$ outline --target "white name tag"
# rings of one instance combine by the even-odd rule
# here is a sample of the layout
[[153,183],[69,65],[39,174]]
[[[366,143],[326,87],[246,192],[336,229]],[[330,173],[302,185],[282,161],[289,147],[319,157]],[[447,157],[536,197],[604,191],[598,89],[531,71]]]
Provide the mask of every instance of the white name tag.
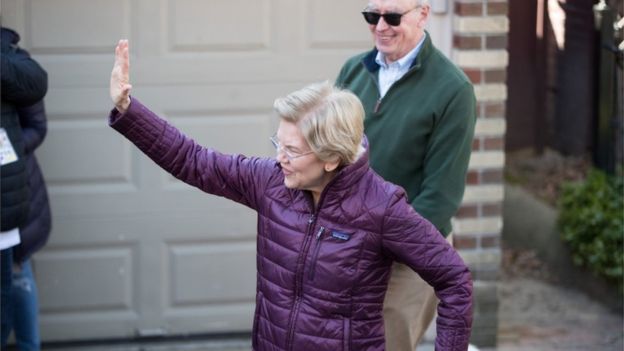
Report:
[[14,149],[4,128],[0,128],[0,165],[4,166],[5,165],[17,161],[18,157]]
[[15,228],[13,229],[8,231],[2,232],[0,232],[0,250],[3,250],[14,246],[19,244],[20,243],[20,239],[19,228]]

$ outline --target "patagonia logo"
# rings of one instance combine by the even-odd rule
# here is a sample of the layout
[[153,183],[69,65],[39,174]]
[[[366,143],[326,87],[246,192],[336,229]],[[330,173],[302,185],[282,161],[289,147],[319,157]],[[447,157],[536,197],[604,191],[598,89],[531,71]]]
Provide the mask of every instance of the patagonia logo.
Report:
[[335,231],[332,231],[331,236],[334,238],[341,240],[346,241],[350,239],[350,235],[348,234]]

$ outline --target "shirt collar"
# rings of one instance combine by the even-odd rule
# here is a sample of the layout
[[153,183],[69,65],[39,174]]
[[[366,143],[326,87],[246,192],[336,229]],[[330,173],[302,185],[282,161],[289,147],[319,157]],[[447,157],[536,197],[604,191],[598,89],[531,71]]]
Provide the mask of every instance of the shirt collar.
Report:
[[[414,60],[418,54],[425,40],[427,34],[425,32],[423,36],[418,43],[415,48],[414,48],[409,52],[398,60],[392,64],[397,64],[401,68],[408,68]],[[378,51],[374,61],[380,66],[387,69],[389,65],[385,62],[385,56],[382,52]]]

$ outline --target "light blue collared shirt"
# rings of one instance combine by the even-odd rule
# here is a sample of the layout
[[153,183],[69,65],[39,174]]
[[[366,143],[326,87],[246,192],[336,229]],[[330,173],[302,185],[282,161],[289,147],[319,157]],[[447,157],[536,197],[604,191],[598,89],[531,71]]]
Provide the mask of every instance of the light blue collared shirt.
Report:
[[380,98],[382,98],[393,84],[403,76],[409,69],[412,63],[417,56],[425,39],[427,33],[425,33],[415,48],[413,49],[407,54],[398,60],[388,65],[385,60],[385,55],[378,51],[375,61],[380,67],[378,78],[379,80],[379,86]]

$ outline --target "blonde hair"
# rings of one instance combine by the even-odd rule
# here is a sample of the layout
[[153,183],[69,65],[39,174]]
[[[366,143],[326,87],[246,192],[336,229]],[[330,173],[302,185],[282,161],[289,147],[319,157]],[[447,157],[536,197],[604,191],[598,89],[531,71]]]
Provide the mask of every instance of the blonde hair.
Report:
[[298,125],[307,143],[319,159],[329,162],[338,160],[341,165],[354,163],[364,151],[362,144],[363,131],[364,110],[359,98],[349,91],[338,88],[326,81],[325,82],[312,84],[285,96],[276,99],[273,106],[281,119]]

